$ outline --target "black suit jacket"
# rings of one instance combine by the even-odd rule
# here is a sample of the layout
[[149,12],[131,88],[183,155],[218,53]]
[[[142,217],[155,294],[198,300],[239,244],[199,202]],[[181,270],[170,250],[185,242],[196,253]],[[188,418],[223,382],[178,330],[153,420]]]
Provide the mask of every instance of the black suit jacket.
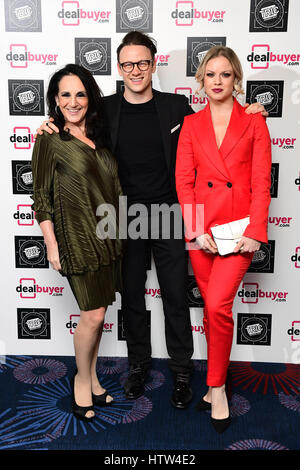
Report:
[[[194,112],[190,106],[187,99],[184,95],[161,92],[153,90],[154,100],[158,115],[163,143],[165,156],[173,190],[176,196],[175,173],[176,155],[178,139],[183,122],[185,116]],[[110,150],[115,154],[117,143],[121,108],[122,96],[121,92],[113,95],[104,97],[106,116],[109,128],[110,145]]]

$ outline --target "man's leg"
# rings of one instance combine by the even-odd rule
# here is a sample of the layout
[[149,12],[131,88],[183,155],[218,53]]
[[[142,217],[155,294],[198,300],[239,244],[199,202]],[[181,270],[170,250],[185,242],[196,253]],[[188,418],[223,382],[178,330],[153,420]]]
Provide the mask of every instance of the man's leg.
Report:
[[151,353],[150,330],[147,319],[148,319],[145,302],[145,293],[146,271],[148,249],[148,241],[140,239],[134,240],[128,239],[123,261],[123,281],[122,304],[122,310],[126,340],[128,351],[128,358],[130,369],[128,379],[124,386],[126,397],[134,399],[143,394],[144,388],[145,373],[151,364]]
[[165,318],[165,331],[167,348],[170,358],[169,364],[171,369],[175,375],[175,386],[172,398],[172,404],[179,408],[185,408],[192,399],[192,394],[189,384],[190,375],[193,369],[191,358],[193,353],[193,339],[187,297],[187,258],[183,239],[162,239],[160,240],[152,240],[153,254],[160,286]]

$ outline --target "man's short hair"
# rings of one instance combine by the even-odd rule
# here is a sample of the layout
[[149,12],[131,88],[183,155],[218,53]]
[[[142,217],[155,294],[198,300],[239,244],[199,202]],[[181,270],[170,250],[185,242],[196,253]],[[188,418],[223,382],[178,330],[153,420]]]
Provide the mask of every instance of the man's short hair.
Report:
[[118,46],[117,51],[117,59],[119,63],[119,56],[121,51],[125,46],[134,45],[144,46],[150,50],[152,61],[153,59],[154,61],[156,52],[157,52],[156,43],[153,38],[151,38],[147,35],[139,31],[129,31],[124,37],[120,45]]

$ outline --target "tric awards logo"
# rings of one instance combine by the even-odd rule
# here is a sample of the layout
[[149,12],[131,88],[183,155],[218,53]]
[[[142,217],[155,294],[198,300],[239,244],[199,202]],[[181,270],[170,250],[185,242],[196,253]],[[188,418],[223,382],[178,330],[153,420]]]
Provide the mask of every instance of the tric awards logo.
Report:
[[75,62],[88,70],[95,75],[111,75],[111,38],[75,38]]
[[203,308],[204,306],[204,301],[201,295],[197,284],[194,276],[189,274],[188,279],[188,290],[187,288],[188,303],[189,307],[198,308]]
[[269,81],[247,81],[246,94],[246,99],[248,103],[255,103],[257,102],[263,105],[268,113],[269,113],[269,117],[282,117],[283,93],[284,83],[282,80],[274,81]]
[[260,249],[256,252],[255,252],[251,263],[249,268],[247,272],[264,273],[274,273],[275,246],[275,240],[269,240],[268,243],[262,243]]
[[116,7],[116,32],[128,32],[132,30],[138,30],[144,32],[153,32],[153,0],[117,0]]
[[21,115],[40,116],[44,116],[44,84],[43,80],[8,80],[9,98],[9,109],[10,115]]
[[256,313],[252,314],[248,313],[238,313],[237,318],[237,344],[242,345],[250,345],[271,346],[271,338],[272,316],[271,314],[264,314]]
[[34,309],[22,308],[17,308],[18,334],[18,339],[51,339],[50,316],[50,308],[38,308]]
[[251,0],[250,13],[250,21],[249,32],[286,32],[288,25],[288,20],[289,0]]
[[31,195],[33,192],[33,180],[31,162],[30,160],[12,160],[12,178],[13,194],[24,194]]
[[187,37],[187,66],[186,75],[194,77],[198,67],[205,55],[211,47],[218,45],[226,46],[226,37]]
[[[15,236],[15,264],[16,268],[30,268],[34,269],[41,268],[49,268],[49,263],[47,259],[46,246],[44,240],[42,236],[27,236]],[[17,212],[19,218],[18,221],[20,221],[20,216],[20,211]],[[22,221],[27,219],[21,219]]]
[[5,27],[6,31],[11,32],[42,32],[41,9],[41,0],[5,0],[4,4],[5,12]]

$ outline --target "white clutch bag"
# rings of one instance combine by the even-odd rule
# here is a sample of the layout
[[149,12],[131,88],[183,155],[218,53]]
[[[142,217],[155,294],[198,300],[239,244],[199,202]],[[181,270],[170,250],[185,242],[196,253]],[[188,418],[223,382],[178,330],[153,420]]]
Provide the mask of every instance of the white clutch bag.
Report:
[[224,224],[211,227],[211,231],[216,244],[220,255],[225,255],[233,252],[234,248],[241,238],[247,226],[250,222],[250,218],[248,217],[241,219],[237,220]]

